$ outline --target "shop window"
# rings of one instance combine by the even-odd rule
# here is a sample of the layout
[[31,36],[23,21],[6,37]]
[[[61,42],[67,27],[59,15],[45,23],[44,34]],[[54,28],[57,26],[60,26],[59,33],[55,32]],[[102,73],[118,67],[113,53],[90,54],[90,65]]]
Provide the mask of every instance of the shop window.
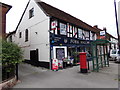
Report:
[[32,18],[34,15],[34,8],[33,8],[29,10],[29,18]]
[[25,42],[29,41],[28,40],[28,29],[26,29],[25,32]]
[[66,24],[60,23],[60,34],[62,35],[66,35],[67,34],[66,31],[67,31],[66,28]]

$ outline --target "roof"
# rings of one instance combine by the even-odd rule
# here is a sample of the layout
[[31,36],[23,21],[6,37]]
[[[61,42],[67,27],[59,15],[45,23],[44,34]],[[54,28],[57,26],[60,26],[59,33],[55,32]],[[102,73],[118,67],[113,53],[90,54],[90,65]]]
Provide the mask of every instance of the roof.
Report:
[[42,9],[46,14],[46,15],[54,17],[65,21],[71,23],[84,29],[89,30],[95,32],[99,32],[100,30],[91,26],[84,22],[79,19],[78,19],[75,17],[65,12],[54,7],[50,5],[45,3],[46,2],[38,1],[40,2],[35,2],[41,7],[39,8],[43,8]]
[[7,11],[6,14],[12,7],[13,6],[0,2],[0,6],[7,8]]
[[[50,5],[45,3],[46,2],[44,2],[40,0],[35,0],[35,1],[38,5],[43,11],[47,16],[54,17],[67,22],[82,28],[88,30],[98,33],[103,30],[100,29],[95,27],[93,27],[90,25],[75,17],[65,12]],[[17,26],[15,31],[16,31],[19,25],[20,24],[26,10],[30,2],[30,0],[29,0],[24,11],[20,20]],[[109,36],[114,37],[112,35]]]
[[10,32],[6,35],[8,36],[16,33],[16,31],[11,31],[13,32]]

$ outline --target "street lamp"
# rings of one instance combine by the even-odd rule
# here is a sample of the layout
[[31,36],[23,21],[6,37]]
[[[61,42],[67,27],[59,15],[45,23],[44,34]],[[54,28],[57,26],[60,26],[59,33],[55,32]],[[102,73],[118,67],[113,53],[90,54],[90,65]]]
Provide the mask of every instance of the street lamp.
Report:
[[116,1],[117,0],[114,0],[115,13],[116,23],[117,32],[118,38],[118,43],[119,53],[120,51],[120,37],[119,32],[120,34],[118,24],[117,14]]

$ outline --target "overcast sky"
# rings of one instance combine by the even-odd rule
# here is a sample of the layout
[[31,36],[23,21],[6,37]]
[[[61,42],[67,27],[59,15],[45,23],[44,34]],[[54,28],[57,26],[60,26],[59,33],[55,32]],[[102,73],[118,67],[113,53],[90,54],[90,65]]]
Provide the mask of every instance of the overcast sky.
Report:
[[[97,25],[100,29],[104,29],[102,28],[105,27],[107,28],[107,32],[111,34],[116,37],[117,37],[116,23],[115,21],[114,4],[114,0],[41,0],[47,3],[64,11],[76,17],[92,26]],[[11,10],[7,13],[7,23],[6,27],[7,33],[15,30],[16,27],[26,6],[26,5],[29,0],[2,0],[2,1],[0,0],[2,2],[8,4],[12,6]],[[116,0],[117,4],[120,0]]]

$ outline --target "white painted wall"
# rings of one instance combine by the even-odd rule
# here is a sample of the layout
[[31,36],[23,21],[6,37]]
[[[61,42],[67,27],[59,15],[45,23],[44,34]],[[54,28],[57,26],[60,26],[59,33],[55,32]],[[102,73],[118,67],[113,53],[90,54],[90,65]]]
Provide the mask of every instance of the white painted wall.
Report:
[[114,38],[110,38],[110,42],[111,41],[114,43],[112,44],[111,45],[112,49],[114,49],[114,45],[115,45],[117,50],[118,46],[118,40]]
[[[34,50],[39,49],[39,61],[43,61],[48,62],[50,61],[50,57],[49,53],[50,55],[49,51],[50,53],[49,46],[49,31],[48,33],[49,27],[49,16],[48,18],[45,14],[40,8],[34,1],[35,0],[31,0],[24,15],[20,24],[18,27],[17,31],[16,32],[15,39],[16,37],[15,43],[17,43],[21,48],[22,46],[22,48],[24,52],[24,59],[30,60],[30,50]],[[29,10],[31,9],[34,8],[34,15],[33,17],[29,19]],[[25,30],[28,29],[29,37],[27,42],[25,42]],[[19,38],[19,33],[22,32],[22,38]]]

